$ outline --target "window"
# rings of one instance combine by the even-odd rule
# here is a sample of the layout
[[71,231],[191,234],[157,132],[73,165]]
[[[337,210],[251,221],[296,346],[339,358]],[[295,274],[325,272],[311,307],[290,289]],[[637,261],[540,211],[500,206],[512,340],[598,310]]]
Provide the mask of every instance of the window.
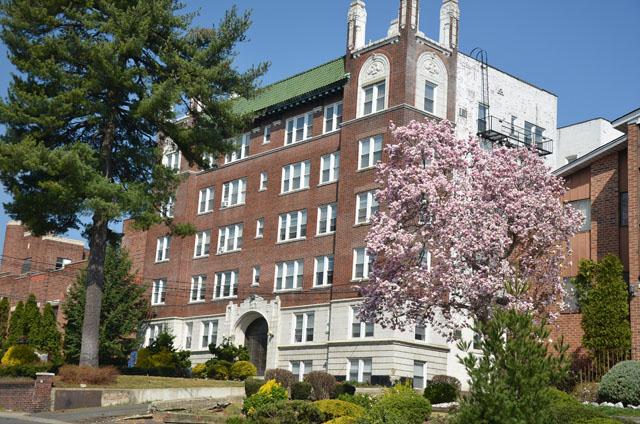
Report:
[[213,210],[214,195],[214,191],[213,187],[209,187],[199,191],[198,210],[198,214],[202,214],[210,212]]
[[314,312],[306,312],[308,313],[294,314],[294,322],[293,343],[313,342],[314,332]]
[[563,301],[564,305],[561,311],[563,313],[580,313],[580,308],[578,303],[577,292],[576,287],[574,283],[573,278],[569,277],[564,277],[562,282],[563,286],[565,292]]
[[241,250],[243,241],[243,224],[236,224],[224,227],[219,229],[218,246],[218,254],[228,253],[236,251]]
[[195,246],[194,257],[197,258],[204,257],[208,256],[210,252],[211,234],[211,230],[202,231],[197,233],[195,239]]
[[511,115],[510,128],[510,132],[512,136],[516,135],[517,131],[516,123],[517,121],[517,117],[513,115]]
[[223,189],[221,207],[225,208],[238,205],[245,203],[246,185],[246,179],[243,178],[229,182],[223,184]]
[[425,84],[424,107],[424,111],[431,113],[435,113],[436,85],[432,83],[427,81]]
[[56,270],[64,269],[66,265],[70,264],[72,261],[69,259],[61,257],[57,257],[55,267]]
[[202,339],[201,348],[206,349],[211,344],[217,344],[217,339],[218,323],[217,319],[212,321],[206,321],[202,322]]
[[232,141],[233,146],[233,150],[225,155],[225,164],[227,164],[243,159],[248,156],[249,148],[249,144],[250,138],[249,134],[243,134],[243,135]]
[[348,364],[349,372],[347,377],[348,381],[362,383],[371,383],[372,367],[372,358],[360,358],[358,359],[349,359]]
[[314,288],[315,287],[327,286],[332,285],[333,281],[334,263],[334,259],[333,255],[327,255],[325,256],[320,256],[315,258],[314,284]]
[[21,270],[21,274],[23,274],[27,273],[31,270],[32,260],[31,258],[25,258],[22,264]]
[[374,323],[369,323],[361,322],[358,316],[358,307],[351,307],[351,338],[365,338],[374,337]]
[[298,381],[303,381],[305,376],[312,371],[312,361],[291,361],[290,364],[291,371],[298,379]]
[[170,236],[164,236],[157,239],[156,258],[156,262],[161,262],[170,260],[169,259],[170,245]]
[[531,145],[533,140],[533,136],[534,124],[525,121],[524,126],[524,141],[526,145]]
[[331,132],[337,130],[342,122],[343,108],[343,102],[338,102],[325,107],[324,116],[324,133]]
[[489,115],[489,107],[483,103],[479,103],[478,108],[478,132],[481,133],[486,131],[487,129],[487,123]]
[[369,115],[369,114],[381,111],[385,109],[386,89],[386,82],[384,81],[382,82],[376,83],[363,87],[364,95],[363,115]]
[[194,323],[190,322],[185,324],[185,336],[184,349],[186,350],[190,350],[192,346],[193,326],[193,324]]
[[416,325],[415,330],[415,340],[424,341],[426,341],[426,327],[423,325]]
[[414,389],[421,389],[421,390],[425,389],[426,377],[425,379],[426,369],[426,362],[422,361],[415,361],[414,359],[413,386]]
[[175,199],[172,195],[163,206],[162,204],[161,211],[161,216],[165,217],[166,218],[172,218],[174,217],[175,207]]
[[170,169],[177,171],[181,170],[180,169],[180,153],[176,146],[172,142],[171,145],[166,149],[162,159],[162,164]]
[[353,280],[357,280],[368,279],[372,264],[373,258],[367,254],[366,248],[363,247],[354,249],[353,272]]
[[212,168],[217,167],[216,164],[216,158],[214,154],[208,153],[204,153],[202,157],[203,162],[209,167],[207,168]]
[[205,301],[206,283],[206,279],[207,279],[206,275],[198,275],[192,277],[191,281],[190,302],[191,303]]
[[268,176],[266,172],[261,172],[260,177],[260,182],[259,191],[262,191],[267,190]]
[[151,301],[152,305],[161,305],[165,303],[166,297],[166,281],[163,279],[153,280],[152,287],[152,299]]
[[302,287],[304,268],[304,261],[301,259],[277,263],[276,266],[275,291],[279,291],[301,289]]
[[320,184],[324,184],[337,181],[339,177],[340,156],[340,152],[335,152],[321,157]]
[[252,270],[252,286],[259,286],[260,280],[261,267],[259,266],[254,266]]
[[238,270],[234,270],[230,271],[227,271],[216,273],[215,282],[214,299],[218,299],[233,298],[237,296],[238,287],[237,287],[239,272]]
[[148,327],[146,336],[147,340],[146,345],[148,346],[154,343],[160,334],[166,333],[167,326],[165,322],[160,324],[152,324]]
[[285,145],[287,145],[305,140],[311,137],[313,133],[313,112],[307,113],[287,120],[286,125]]
[[543,147],[543,139],[544,129],[538,126],[536,126],[534,130],[534,139],[536,146],[536,147],[541,148]]
[[372,217],[378,210],[379,206],[377,201],[375,198],[375,191],[369,191],[357,195],[357,203],[356,220],[356,224],[366,224],[370,222]]
[[267,144],[270,143],[271,139],[271,125],[266,125],[264,129],[263,138],[263,144]]
[[286,193],[298,190],[309,188],[310,161],[305,161],[294,164],[287,165],[282,168],[282,183],[281,192]]
[[621,192],[619,195],[620,225],[621,226],[628,226],[628,192]]
[[260,218],[256,220],[256,238],[263,238],[264,236],[264,218]]
[[382,157],[382,135],[378,135],[364,140],[360,140],[359,145],[359,170],[369,168],[375,166],[377,162],[381,161]]
[[585,218],[578,232],[585,232],[591,230],[591,199],[584,199],[580,200],[569,202],[569,206],[570,205],[581,212]]
[[279,215],[279,229],[278,242],[289,241],[306,238],[307,216],[307,210],[301,210]]
[[318,209],[317,235],[322,235],[334,233],[336,229],[337,204],[322,205]]

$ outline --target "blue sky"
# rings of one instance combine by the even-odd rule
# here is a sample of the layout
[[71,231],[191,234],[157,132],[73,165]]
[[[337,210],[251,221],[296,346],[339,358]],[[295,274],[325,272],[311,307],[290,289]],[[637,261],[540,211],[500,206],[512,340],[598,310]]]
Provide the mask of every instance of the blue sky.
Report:
[[[495,0],[460,0],[462,13],[460,29],[460,50],[467,53],[477,46],[488,51],[490,64],[554,93],[559,97],[559,126],[597,117],[612,119],[640,106],[640,56],[638,52],[640,0],[537,0],[533,1]],[[184,0],[188,11],[201,10],[194,23],[201,26],[210,26],[221,18],[226,10],[235,4],[242,10],[252,9],[254,23],[248,34],[249,40],[238,47],[237,65],[242,68],[261,61],[270,61],[272,65],[263,83],[270,83],[345,54],[346,34],[346,15],[350,0],[300,1],[296,0]],[[390,21],[397,13],[399,0],[367,0],[367,40],[374,40],[385,36]],[[422,0],[421,28],[429,37],[437,39],[440,0]],[[12,68],[6,57],[6,49],[0,45],[0,95],[5,96]],[[4,240],[4,228],[8,218],[2,209],[0,213],[0,240]],[[0,195],[0,203],[9,198],[4,193]],[[71,237],[79,237],[78,232],[70,232]]]

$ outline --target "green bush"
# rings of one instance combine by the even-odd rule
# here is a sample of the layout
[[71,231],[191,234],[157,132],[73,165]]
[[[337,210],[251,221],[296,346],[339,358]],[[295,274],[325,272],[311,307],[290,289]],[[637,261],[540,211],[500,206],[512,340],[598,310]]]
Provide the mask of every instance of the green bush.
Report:
[[348,382],[344,382],[336,384],[333,395],[334,398],[338,398],[342,395],[345,394],[354,395],[356,391],[356,387],[352,384]]
[[431,411],[431,406],[428,400],[414,391],[411,387],[404,385],[399,385],[385,390],[384,394],[379,398],[370,410],[368,410],[359,422],[359,424],[423,424],[430,415]]
[[288,370],[278,368],[278,369],[267,369],[264,376],[266,381],[270,380],[274,380],[280,384],[283,388],[289,389],[294,382],[297,381],[297,377],[293,373]]
[[153,368],[153,363],[151,359],[152,354],[148,348],[143,348],[138,350],[136,360],[136,364],[135,364],[137,368],[148,369]]
[[244,346],[237,346],[232,343],[231,339],[225,337],[220,345],[217,346],[213,344],[209,344],[209,351],[211,352],[215,359],[221,360],[233,363],[237,361],[249,361],[250,357],[247,348]]
[[312,391],[312,386],[307,382],[295,382],[291,387],[291,400],[307,400],[310,398]]
[[370,409],[372,407],[376,400],[372,395],[359,393],[353,394],[345,394],[340,395],[337,399],[355,404],[360,406],[366,410]]
[[0,377],[24,377],[35,378],[37,373],[50,371],[52,366],[50,363],[38,363],[36,364],[29,364],[13,366],[6,367],[4,366],[0,366]]
[[257,393],[260,388],[264,383],[264,380],[253,378],[249,378],[245,380],[245,391],[246,397],[249,397]]
[[297,401],[283,401],[268,403],[256,409],[254,413],[250,416],[249,422],[253,424],[319,424],[324,423],[326,419],[324,415],[313,403],[302,401]]
[[356,424],[358,423],[358,419],[351,417],[346,416],[342,417],[339,417],[326,422],[325,424]]
[[314,371],[305,375],[304,380],[312,385],[312,395],[315,400],[329,399],[334,392],[336,384],[336,380],[334,376],[328,373],[321,371]]
[[22,365],[36,364],[40,362],[38,357],[35,353],[33,348],[28,345],[16,345],[10,347],[3,356],[0,362],[3,366],[7,367],[24,366]]
[[452,384],[448,382],[438,381],[429,381],[426,388],[424,390],[424,397],[428,399],[432,404],[436,404],[453,402],[457,400],[458,394],[457,388]]
[[192,368],[192,377],[195,378],[206,378],[207,376],[207,366],[205,363],[201,363],[196,365]]
[[232,365],[230,362],[222,360],[215,359],[207,361],[207,377],[217,380],[228,380],[230,376],[230,373]]
[[314,402],[314,405],[325,414],[326,419],[332,419],[346,416],[358,418],[364,415],[365,409],[356,404],[340,400],[332,399],[327,399],[325,400],[319,400]]
[[640,361],[625,361],[617,364],[608,371],[603,377],[599,385],[598,396],[602,401],[615,402],[613,403],[621,402],[626,405],[640,405]]
[[545,392],[550,400],[550,412],[546,420],[551,416],[551,422],[555,424],[575,424],[596,418],[606,418],[604,414],[592,408],[588,408],[570,395],[555,389],[549,389]]
[[280,401],[284,401],[288,399],[287,390],[274,380],[269,380],[261,386],[257,393],[245,399],[242,410],[245,415],[252,416],[255,412],[269,404],[276,403]]
[[238,361],[233,364],[230,368],[230,378],[234,380],[238,380],[243,381],[250,377],[257,376],[257,370],[254,364],[248,361]]
[[442,382],[447,383],[453,385],[456,389],[456,390],[459,395],[461,388],[461,384],[459,380],[455,377],[444,375],[436,375],[432,378],[431,382]]

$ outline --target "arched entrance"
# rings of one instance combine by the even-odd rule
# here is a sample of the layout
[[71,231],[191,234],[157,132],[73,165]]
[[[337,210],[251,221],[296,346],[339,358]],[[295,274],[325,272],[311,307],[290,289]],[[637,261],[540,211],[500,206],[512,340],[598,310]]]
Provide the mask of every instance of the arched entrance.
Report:
[[264,375],[266,367],[268,335],[268,324],[264,317],[259,317],[249,324],[249,325],[245,331],[245,345],[248,350],[251,362],[256,366],[258,375],[260,376]]

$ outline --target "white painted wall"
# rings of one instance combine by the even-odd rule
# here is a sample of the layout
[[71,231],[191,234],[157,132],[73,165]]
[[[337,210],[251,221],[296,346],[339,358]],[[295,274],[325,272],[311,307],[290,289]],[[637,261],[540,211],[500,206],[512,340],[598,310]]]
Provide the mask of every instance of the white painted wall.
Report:
[[558,138],[555,144],[556,153],[554,170],[569,163],[570,157],[575,155],[576,159],[605,144],[623,135],[623,133],[615,129],[608,120],[597,118],[592,120],[564,127],[558,130]]

